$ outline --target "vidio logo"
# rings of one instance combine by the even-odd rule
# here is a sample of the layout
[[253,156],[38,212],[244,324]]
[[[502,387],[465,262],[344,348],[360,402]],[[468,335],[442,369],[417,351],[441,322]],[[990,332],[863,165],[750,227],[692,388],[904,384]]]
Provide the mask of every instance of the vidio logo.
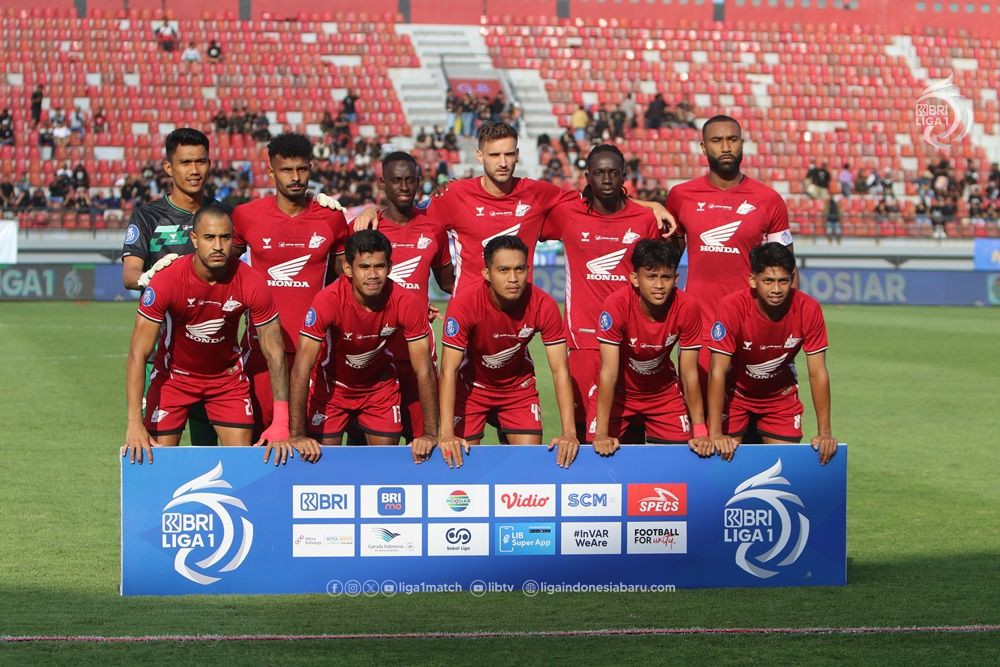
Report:
[[[797,518],[793,518],[786,503],[796,505],[804,509],[804,504],[798,496],[786,490],[766,487],[781,486],[790,486],[790,482],[780,475],[783,466],[779,458],[772,467],[744,481],[736,487],[724,510],[724,542],[738,544],[735,559],[736,565],[755,577],[768,578],[778,574],[779,570],[761,567],[783,556],[773,567],[781,568],[794,564],[803,552],[809,537],[809,520],[803,513],[796,510]],[[755,553],[763,548],[767,549],[761,553]]]
[[[236,497],[206,489],[232,489],[231,485],[222,478],[223,468],[221,461],[211,471],[183,484],[174,491],[172,500],[164,506],[161,521],[161,546],[165,549],[177,549],[173,566],[179,574],[198,584],[207,585],[220,580],[215,575],[234,571],[242,564],[249,552],[253,541],[253,524],[244,516],[239,516],[239,529],[228,506],[247,513],[246,505]],[[190,562],[208,551],[200,561]],[[182,508],[189,511],[177,511]]]

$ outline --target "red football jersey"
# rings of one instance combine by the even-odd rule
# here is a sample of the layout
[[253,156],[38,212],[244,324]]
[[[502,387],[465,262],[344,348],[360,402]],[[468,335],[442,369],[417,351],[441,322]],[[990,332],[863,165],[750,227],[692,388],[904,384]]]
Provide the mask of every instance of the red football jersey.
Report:
[[608,298],[599,317],[600,332],[596,338],[601,342],[620,346],[620,365],[617,391],[629,393],[651,393],[661,391],[679,379],[671,358],[672,349],[679,343],[680,349],[700,349],[702,337],[700,308],[693,297],[676,288],[663,320],[653,320],[642,310],[641,299],[636,289],[629,285],[617,291]]
[[629,200],[622,210],[611,215],[604,215],[589,210],[582,197],[559,205],[550,212],[544,223],[541,236],[542,240],[561,240],[565,250],[565,316],[569,338],[569,346],[573,349],[598,349],[597,328],[603,302],[628,281],[628,275],[631,271],[631,254],[637,241],[644,238],[660,238],[659,227],[653,212]]
[[433,199],[429,209],[437,220],[441,220],[455,242],[456,260],[456,280],[455,291],[474,288],[481,280],[481,272],[484,267],[483,247],[496,236],[516,235],[524,241],[528,249],[529,281],[535,246],[539,239],[544,218],[559,202],[580,199],[577,191],[566,191],[548,182],[527,178],[514,178],[515,184],[511,193],[502,197],[496,197],[486,192],[481,183],[481,176],[452,182],[444,195]]
[[[298,327],[315,295],[324,287],[329,263],[335,261],[335,256],[344,252],[344,243],[348,234],[346,219],[341,212],[328,209],[312,201],[307,209],[292,218],[277,207],[276,196],[272,195],[240,205],[233,211],[234,233],[234,245],[249,247],[249,264],[265,278],[279,309],[286,352],[295,353],[298,336]],[[249,330],[250,345],[256,346],[256,336]]]
[[500,389],[518,387],[534,377],[534,366],[528,350],[528,345],[537,331],[545,345],[553,345],[566,342],[565,330],[558,306],[553,298],[542,290],[529,284],[522,299],[521,307],[514,312],[505,312],[492,303],[489,283],[480,279],[478,289],[467,289],[451,299],[447,310],[443,338],[443,345],[465,352],[465,358],[459,372],[459,378],[465,382],[485,388]]
[[429,335],[426,306],[420,298],[389,281],[386,287],[388,297],[383,308],[373,311],[366,310],[355,298],[351,281],[342,276],[317,294],[306,314],[301,334],[326,343],[325,354],[320,363],[328,385],[335,383],[352,388],[365,388],[396,374],[388,344],[397,331],[401,331],[406,341],[414,341]]
[[156,323],[166,323],[161,331],[155,366],[158,372],[175,371],[205,375],[218,375],[237,365],[241,359],[238,338],[240,320],[245,312],[249,312],[249,320],[257,327],[278,318],[278,312],[263,279],[243,262],[237,262],[227,281],[210,284],[197,275],[193,267],[193,254],[178,259],[155,275],[144,292],[138,310],[142,316]]
[[819,303],[811,297],[797,290],[792,290],[788,298],[792,303],[781,321],[773,322],[757,306],[754,290],[744,289],[727,296],[719,306],[711,332],[710,350],[733,356],[728,384],[744,395],[752,397],[770,396],[798,383],[794,360],[801,348],[809,355],[827,350],[828,341],[824,318]]
[[670,190],[666,206],[678,223],[678,234],[685,235],[688,258],[688,274],[684,289],[699,300],[702,308],[702,321],[707,330],[721,300],[729,293],[744,288],[750,271],[749,254],[751,249],[765,242],[779,242],[785,245],[793,244],[785,201],[771,188],[746,176],[738,185],[728,190],[722,190],[712,185],[707,175],[679,185]]

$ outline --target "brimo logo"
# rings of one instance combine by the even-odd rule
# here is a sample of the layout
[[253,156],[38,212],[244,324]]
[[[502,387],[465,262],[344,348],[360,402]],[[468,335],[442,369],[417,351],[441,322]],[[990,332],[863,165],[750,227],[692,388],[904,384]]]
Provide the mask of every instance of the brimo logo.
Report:
[[923,128],[923,140],[928,144],[939,149],[946,148],[947,143],[960,141],[970,132],[973,122],[972,103],[960,93],[959,89],[953,82],[953,74],[950,73],[946,79],[937,81],[928,86],[917,101],[915,118],[918,126]]
[[[172,500],[165,505],[162,516],[162,548],[177,549],[174,563],[175,571],[197,584],[208,585],[220,579],[205,572],[224,573],[234,571],[243,563],[251,548],[253,539],[253,524],[244,516],[239,517],[241,524],[239,547],[234,548],[237,529],[227,505],[246,512],[248,508],[235,496],[205,490],[214,488],[231,489],[231,485],[221,478],[223,470],[221,460],[213,470],[177,487]],[[214,548],[206,557],[192,565],[188,562],[196,550],[200,552]],[[201,506],[185,512],[168,510],[189,505]],[[221,568],[216,566],[231,553],[231,557]]]

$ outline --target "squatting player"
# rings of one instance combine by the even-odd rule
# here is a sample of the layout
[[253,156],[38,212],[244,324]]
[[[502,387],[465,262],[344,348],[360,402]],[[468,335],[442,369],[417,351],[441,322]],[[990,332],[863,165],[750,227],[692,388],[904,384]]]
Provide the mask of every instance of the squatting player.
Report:
[[[382,160],[381,186],[386,195],[387,207],[378,214],[378,230],[389,239],[392,249],[392,268],[388,277],[400,288],[410,291],[421,299],[425,309],[429,308],[429,283],[432,272],[438,285],[444,292],[451,293],[454,286],[454,273],[448,241],[441,226],[428,215],[426,210],[413,206],[420,181],[420,169],[415,159],[406,152],[393,152]],[[393,356],[402,399],[403,436],[406,441],[423,434],[423,417],[420,405],[417,379],[409,359],[407,342],[400,334],[390,340],[389,349]],[[437,357],[432,330],[429,344],[432,361]]]
[[542,444],[542,428],[540,404],[528,345],[537,332],[541,335],[553,379],[563,433],[550,442],[549,449],[558,446],[557,464],[565,468],[571,464],[579,449],[573,416],[571,387],[568,369],[565,329],[556,303],[552,297],[528,282],[528,249],[519,237],[503,235],[490,240],[484,250],[483,280],[476,288],[469,288],[451,298],[446,315],[439,384],[441,415],[440,447],[447,462],[462,465],[461,449],[480,442],[487,421],[492,422],[511,444]]
[[[716,308],[726,295],[745,286],[746,276],[750,270],[749,255],[751,249],[765,242],[776,242],[791,247],[793,242],[786,205],[780,195],[771,188],[739,171],[743,156],[742,130],[738,122],[730,116],[718,115],[709,119],[702,128],[701,150],[709,162],[709,172],[704,176],[676,186],[669,191],[667,208],[677,221],[677,239],[680,249],[688,251],[688,274],[684,290],[699,301],[702,311],[703,337],[707,342]],[[709,354],[707,344],[702,350],[699,362],[704,379],[709,369]]]
[[[423,434],[410,443],[414,459],[418,463],[428,458],[436,440],[438,415],[435,377],[431,363],[426,305],[421,299],[390,280],[392,248],[387,238],[375,230],[366,230],[349,237],[346,243],[342,277],[317,294],[305,316],[291,377],[291,435],[297,437],[309,433],[325,444],[339,445],[349,419],[354,417],[367,438],[365,443],[350,444],[396,445],[402,433],[401,399],[393,359],[388,347],[393,336],[400,332],[407,343],[410,361],[416,378],[423,417]],[[310,377],[322,348],[324,352],[319,373],[310,390]]]
[[625,158],[618,148],[608,143],[594,148],[587,157],[586,185],[581,198],[573,198],[558,205],[546,216],[541,233],[542,240],[562,240],[565,251],[565,317],[569,341],[569,368],[573,385],[575,416],[578,433],[586,433],[588,392],[593,385],[600,363],[600,346],[597,340],[598,321],[606,299],[629,281],[629,263],[625,255],[641,239],[659,238],[660,232],[656,218],[650,210],[633,202],[627,197],[624,187]]
[[[152,463],[152,445],[178,445],[190,407],[201,401],[224,446],[250,446],[253,417],[248,381],[242,367],[237,339],[240,320],[245,311],[258,330],[261,344],[271,372],[275,402],[274,420],[261,439],[267,441],[266,463],[273,447],[277,462],[284,462],[291,451],[287,417],[288,382],[277,311],[262,279],[251,269],[231,255],[232,221],[224,210],[208,207],[197,212],[190,235],[194,253],[179,259],[153,276],[142,297],[131,340],[126,373],[128,423],[123,454],[141,464],[144,455]],[[145,417],[142,413],[144,363],[159,333],[160,339],[155,368],[146,397]],[[305,460],[315,460],[320,454],[317,442],[299,442]]]
[[[268,173],[275,186],[275,194],[240,205],[233,211],[234,233],[233,246],[237,255],[249,248],[249,263],[265,280],[280,315],[283,344],[289,368],[293,365],[300,325],[313,299],[325,285],[333,281],[338,274],[348,230],[344,213],[323,206],[307,192],[311,168],[311,143],[305,135],[287,133],[276,136],[268,145],[269,165]],[[268,365],[251,322],[244,337],[246,372],[250,379],[255,419],[255,436],[271,421],[271,382],[268,376]]]
[[744,288],[725,297],[720,304],[711,331],[711,368],[708,393],[708,425],[715,448],[725,460],[731,460],[751,417],[757,417],[757,427],[765,444],[799,442],[802,437],[801,421],[803,406],[799,398],[794,360],[800,349],[805,351],[819,434],[810,443],[818,450],[821,463],[825,465],[836,453],[837,441],[832,435],[830,409],[830,382],[825,360],[828,339],[822,311],[816,300],[792,287],[796,264],[792,253],[785,245],[771,242],[750,251],[749,289]]
[[[222,206],[207,198],[204,191],[210,166],[208,136],[194,128],[177,128],[166,137],[163,170],[171,180],[171,192],[156,200],[135,208],[127,226],[123,249],[122,282],[127,289],[143,290],[156,272],[169,265],[174,258],[193,252],[190,236],[194,215],[207,205]],[[209,423],[203,405],[195,405],[190,409],[191,442],[200,445],[218,445],[216,432]],[[152,372],[153,358],[149,358],[147,371]]]
[[[640,240],[631,257],[630,283],[608,297],[599,318],[600,363],[596,391],[591,396],[588,412],[591,436],[597,454],[610,455],[616,450],[629,422],[638,421],[644,424],[647,442],[686,443],[701,456],[710,456],[714,449],[705,424],[697,363],[701,340],[700,310],[695,300],[675,286],[680,255],[676,246],[661,240]],[[670,356],[675,345],[679,345],[679,377]],[[678,379],[683,385],[683,397],[678,387]]]

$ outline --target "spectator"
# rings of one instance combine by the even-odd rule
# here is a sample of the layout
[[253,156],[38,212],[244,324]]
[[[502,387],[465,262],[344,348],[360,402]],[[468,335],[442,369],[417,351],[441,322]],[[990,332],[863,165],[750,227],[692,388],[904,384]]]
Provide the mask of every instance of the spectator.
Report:
[[37,84],[30,97],[30,102],[32,125],[32,129],[37,128],[40,122],[44,94],[42,84]]
[[675,113],[679,124],[697,130],[695,122],[696,117],[695,115],[693,106],[687,97],[683,97],[677,105]]
[[222,51],[221,46],[216,39],[211,40],[206,52],[208,58],[210,62],[215,63],[222,61]]
[[103,106],[98,108],[92,120],[92,128],[95,133],[103,133],[108,131],[109,125],[105,109]]
[[201,60],[201,55],[193,41],[188,43],[188,45],[182,53],[181,58],[183,62],[192,63],[199,63]]
[[610,128],[610,120],[608,112],[604,106],[600,105],[593,113],[588,131],[591,140],[605,141],[611,139]]
[[458,151],[457,137],[453,130],[454,129],[448,129],[444,136],[444,140],[443,149],[449,151]]
[[15,188],[11,182],[5,180],[0,182],[0,208],[13,208],[15,200]]
[[663,123],[666,107],[666,103],[661,93],[656,93],[653,100],[648,106],[645,112],[645,129],[659,129]]
[[0,145],[13,145],[15,141],[13,119],[9,109],[5,108],[0,116]]
[[268,143],[271,139],[271,134],[269,129],[270,123],[267,117],[262,111],[258,111],[253,121],[252,138],[258,143]]
[[921,199],[915,207],[915,223],[919,229],[921,227],[926,227],[931,225],[931,219],[928,208],[924,199]]
[[812,199],[824,201],[830,200],[830,193],[829,188],[831,180],[831,175],[825,163],[818,167],[812,162],[805,178],[805,191]]
[[446,93],[445,105],[446,115],[446,122],[445,127],[452,131],[459,113],[459,100],[458,98],[450,87],[448,87]]
[[621,104],[621,109],[625,116],[624,128],[630,129],[636,127],[636,108],[634,99],[632,93],[628,93]]
[[77,134],[82,138],[85,133],[85,115],[79,106],[75,106],[73,111],[70,115],[68,123],[71,132]]
[[160,49],[166,52],[173,52],[177,46],[178,36],[176,29],[172,26],[168,20],[164,19],[161,25],[155,31],[155,36]]
[[357,123],[357,117],[356,104],[359,99],[349,88],[342,102],[342,112],[350,123]]
[[460,114],[461,132],[463,136],[473,137],[476,129],[475,125],[478,103],[471,89],[462,98],[460,104]]
[[841,218],[840,211],[836,196],[832,196],[827,200],[825,208],[826,230],[827,239],[830,244],[841,244],[842,236]]
[[64,122],[60,122],[53,128],[52,133],[53,140],[56,146],[65,146],[69,144],[71,136],[71,132]]
[[78,210],[89,209],[93,206],[87,189],[83,187],[79,187],[69,191],[62,208],[69,209],[76,209]]
[[219,133],[224,133],[228,131],[229,127],[229,119],[225,112],[220,108],[212,118],[212,122],[216,132]]
[[616,105],[609,115],[610,125],[612,137],[616,139],[624,138],[627,116],[621,105]]
[[498,91],[492,100],[489,105],[490,119],[493,122],[500,122],[502,114],[507,110],[507,103],[503,91]]
[[510,107],[509,115],[507,114],[505,122],[515,129],[520,134],[523,116],[523,110],[519,105],[515,104]]
[[79,161],[73,169],[71,174],[73,183],[75,187],[80,187],[89,188],[90,186],[89,175],[83,163]]
[[854,178],[849,163],[844,163],[841,171],[838,176],[838,181],[840,185],[841,193],[845,198],[849,198],[851,193],[854,189]]
[[335,129],[334,126],[334,120],[330,110],[325,110],[320,123],[320,129],[323,134],[333,134]]
[[570,126],[566,126],[564,133],[560,136],[559,141],[562,150],[566,155],[570,163],[575,163],[579,154],[580,150],[579,146]]
[[39,126],[38,143],[39,147],[54,147],[55,143],[52,129],[50,124],[46,123]]
[[891,168],[885,168],[879,183],[880,190],[883,198],[895,198],[894,189],[894,184],[892,178],[892,172]]
[[32,191],[28,204],[28,208],[35,210],[44,210],[48,208],[48,203],[44,192],[40,187]]
[[995,162],[991,164],[991,169],[988,178],[988,190],[987,195],[989,199],[995,199],[1000,198],[1000,164]]
[[313,159],[324,163],[329,161],[331,154],[331,150],[330,145],[322,141],[318,141],[312,145],[312,155]]

